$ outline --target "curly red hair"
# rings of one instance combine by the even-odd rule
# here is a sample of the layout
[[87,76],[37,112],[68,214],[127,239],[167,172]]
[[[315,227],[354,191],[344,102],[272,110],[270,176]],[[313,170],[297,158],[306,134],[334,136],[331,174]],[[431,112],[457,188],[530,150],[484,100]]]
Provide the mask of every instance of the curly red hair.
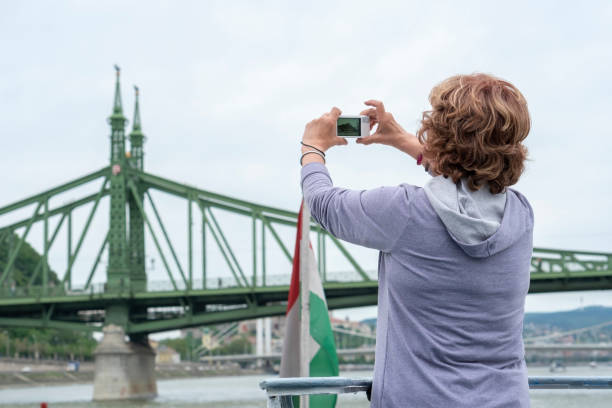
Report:
[[490,191],[495,194],[505,191],[506,187],[516,183],[523,171],[527,150],[521,143],[528,135],[530,128],[530,118],[525,98],[517,88],[509,82],[484,74],[458,75],[447,79],[433,88],[429,97],[432,109],[423,113],[421,127],[416,134],[424,147],[423,157],[429,162],[433,172],[452,178],[456,184],[462,176],[467,178],[469,188],[475,191],[488,182]]

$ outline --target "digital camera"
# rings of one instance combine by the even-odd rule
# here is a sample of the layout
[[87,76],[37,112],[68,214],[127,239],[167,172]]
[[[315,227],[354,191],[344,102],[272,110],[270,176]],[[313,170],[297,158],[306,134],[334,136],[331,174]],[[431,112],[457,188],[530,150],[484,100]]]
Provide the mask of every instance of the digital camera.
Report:
[[370,131],[370,119],[368,116],[360,115],[340,115],[337,121],[337,136],[344,137],[356,137],[354,138],[364,137],[368,136]]

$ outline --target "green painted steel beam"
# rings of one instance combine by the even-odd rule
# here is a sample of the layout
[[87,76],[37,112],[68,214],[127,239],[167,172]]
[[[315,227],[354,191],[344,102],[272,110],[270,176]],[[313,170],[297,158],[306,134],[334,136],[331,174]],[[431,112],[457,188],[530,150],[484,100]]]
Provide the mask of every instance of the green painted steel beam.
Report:
[[331,298],[327,300],[329,310],[355,307],[370,306],[377,305],[377,293],[367,294],[368,295],[354,296],[348,294],[344,296]]
[[[96,200],[99,194],[99,192],[87,196],[56,208],[53,208],[48,211],[48,217],[52,217],[56,215],[65,213],[83,205],[84,205]],[[37,222],[44,219],[44,214],[41,213],[37,215],[30,218],[24,219],[13,223],[0,228],[0,232],[14,230],[26,226],[33,218],[33,222]],[[102,193],[102,197],[104,197],[110,193],[110,189],[105,189]]]
[[[251,295],[264,298],[268,295],[285,295],[285,300],[289,289],[289,285],[277,285],[279,286],[257,287],[255,289],[244,287],[239,287],[215,289],[183,291],[146,292],[134,293],[132,296],[135,301],[142,300],[147,300],[162,301],[163,299],[186,298],[190,298],[196,300],[200,299],[205,301],[213,298],[215,302],[224,298],[237,298],[242,299],[246,296]],[[344,291],[347,293],[364,289],[377,289],[378,285],[376,281],[360,281],[358,282],[329,282],[324,285],[325,291],[331,293]],[[209,301],[207,303],[214,303]]]
[[[71,211],[69,212],[68,212],[67,235],[66,239],[67,243],[66,248],[66,259],[67,265],[70,265],[70,260],[72,253],[72,246],[73,242],[72,233],[73,229],[72,224],[72,211]],[[71,278],[68,284],[71,290],[71,286],[72,280]],[[72,267],[68,268],[68,273],[71,273],[71,268]],[[96,195],[96,200],[98,200],[97,196]]]
[[201,215],[201,230],[202,236],[201,234],[202,243],[201,241],[202,247],[202,288],[205,289],[207,288],[207,236],[206,232],[207,228],[207,224],[205,214],[201,208],[202,217]]
[[603,276],[599,277],[565,278],[535,281],[531,281],[529,290],[529,294],[542,293],[563,292],[578,291],[607,290],[612,289],[612,276]]
[[[63,223],[63,222],[66,217],[66,213],[64,213],[60,219],[49,241],[49,249],[51,248]],[[36,279],[40,270],[41,271],[43,258],[40,258],[35,268],[34,272],[29,280],[28,285],[30,287]]]
[[212,205],[216,202],[230,206],[237,210],[245,210],[250,212],[258,211],[267,213],[282,217],[286,217],[292,220],[297,219],[298,213],[255,203],[215,193],[209,191],[186,185],[158,176],[143,172],[131,171],[138,176],[138,178],[150,186],[187,199],[190,193],[202,199],[210,200]]
[[187,236],[188,244],[187,242],[188,248],[188,274],[189,284],[188,289],[193,289],[193,227],[192,200],[189,198],[187,202],[188,204],[188,209],[187,213],[188,221],[188,238]]
[[97,331],[101,331],[102,327],[100,326],[94,326],[81,323],[68,322],[55,320],[46,320],[43,318],[8,318],[0,317],[0,327],[16,327],[39,328],[47,328],[94,332]]
[[[32,217],[26,227],[26,228],[18,242],[16,247],[9,251],[10,254],[4,270],[0,278],[0,287],[12,269],[14,263],[21,249],[22,244],[24,243],[33,224],[33,219]],[[42,205],[42,202],[39,202],[35,209],[33,217],[37,215]]]
[[66,282],[69,279],[71,279],[72,273],[72,267],[79,253],[92,221],[101,200],[104,195],[104,191],[106,190],[106,186],[109,180],[107,177],[102,184],[102,186],[97,195],[93,205],[86,220],[85,225],[82,231],[74,251],[70,256],[68,264],[66,271],[62,280],[62,284]]
[[109,172],[109,167],[105,167],[101,169],[74,180],[50,189],[16,202],[10,204],[0,208],[0,215],[2,215],[9,212],[38,202],[42,200],[46,197],[50,198],[53,196],[82,185],[107,175]]
[[181,264],[179,261],[173,246],[165,228],[165,227],[153,200],[148,191],[145,194],[148,199],[154,214],[161,229],[163,235],[165,239],[166,243],[169,248],[178,270],[184,283],[186,288],[190,286],[186,278]]
[[267,265],[266,254],[266,233],[265,235],[266,227],[265,222],[262,217],[261,220],[261,242],[262,250],[261,248],[262,253],[261,260],[262,281],[262,285],[266,287],[266,269]]
[[176,286],[176,282],[172,275],[172,271],[169,266],[163,251],[160,245],[152,225],[147,216],[144,209],[143,204],[138,195],[138,191],[133,183],[130,179],[128,185],[132,193],[132,196],[138,205],[138,209],[148,228],[158,253],[163,263],[169,278],[172,283],[172,287],[176,290],[178,290],[178,286]]
[[612,270],[589,270],[591,271],[569,272],[535,272],[531,273],[530,277],[531,283],[536,282],[542,280],[549,280],[556,279],[558,280],[567,279],[571,280],[588,278],[612,277]]
[[276,231],[273,227],[269,220],[267,216],[261,216],[261,218],[265,226],[269,229],[277,243],[288,260],[290,264],[291,262],[292,264],[293,258],[291,254]]
[[[206,214],[206,207],[202,204],[201,200],[195,200],[200,209],[204,225],[204,226],[208,225],[208,229],[211,233],[226,263],[236,282],[239,286],[243,286],[243,282],[239,278],[229,257],[217,233],[212,224],[208,221],[208,217]],[[203,236],[205,238],[205,232]],[[204,277],[204,282],[206,282],[205,279]]]
[[44,202],[44,208],[43,239],[43,251],[42,258],[43,262],[42,273],[42,284],[44,293],[46,294],[47,290],[49,270],[48,257],[49,250],[48,221],[48,207],[49,199],[47,198]]
[[[161,292],[145,292],[137,294],[129,294],[122,297],[115,294],[100,294],[91,299],[80,299],[81,304],[75,303],[76,309],[81,310],[84,304],[96,302],[98,307],[105,304],[113,304],[122,299],[137,307],[173,305],[177,305],[186,300],[193,304],[229,304],[242,305],[246,307],[225,311],[203,313],[156,321],[135,322],[128,325],[128,332],[138,333],[153,332],[254,318],[284,314],[288,286],[276,286],[278,287],[258,288],[253,292],[251,288],[229,288],[218,290],[175,291]],[[369,282],[329,283],[324,285],[329,309],[375,305],[377,298],[377,286],[375,281]],[[575,277],[573,282],[579,285],[575,287],[567,286],[565,281],[557,279],[539,280],[537,285],[531,288],[530,293],[539,293],[544,286],[546,291],[584,290],[587,286],[592,290],[593,282],[579,281]],[[13,325],[25,324],[29,327],[44,327],[42,322],[34,322],[34,318],[23,318],[11,320]],[[612,289],[612,272],[606,277],[593,277],[600,280],[601,289]],[[56,303],[56,310],[66,310],[67,304]],[[49,303],[60,300],[49,297],[41,300]],[[33,315],[40,313],[40,307],[32,310]],[[75,297],[65,296],[62,300],[71,301]],[[3,319],[12,319],[8,316],[0,319],[0,326]],[[23,314],[23,307],[18,310]]]
[[[280,316],[286,314],[286,304],[274,304],[263,306],[253,306],[225,311],[204,312],[187,316],[153,321],[134,323],[129,324],[127,329],[128,333],[148,333],[217,324],[232,322],[263,317]],[[350,294],[340,298],[334,298],[328,299],[328,306],[329,310],[353,307],[374,305],[378,302],[376,294],[365,295],[358,298]]]
[[[244,301],[245,296],[252,295],[265,302],[271,299],[282,299],[287,296],[288,288],[287,284],[280,286],[240,287],[213,289],[179,290],[138,292],[81,294],[39,297],[10,297],[0,296],[0,308],[15,305],[63,304],[67,305],[74,304],[75,310],[79,308],[87,309],[87,303],[92,303],[93,309],[103,303],[119,299],[130,299],[135,304],[155,305],[156,302],[160,304],[180,304],[179,299],[191,299],[198,302],[211,303],[220,303],[239,304]],[[530,293],[540,293],[548,291],[587,290],[599,290],[612,289],[612,271],[601,271],[574,273],[569,275],[559,274],[535,274],[531,280]],[[352,282],[325,282],[324,287],[329,298],[345,293],[361,293],[369,291],[376,292],[378,285],[376,280]]]
[[179,328],[184,328],[201,326],[213,324],[218,324],[242,320],[281,315],[286,313],[286,305],[271,305],[267,306],[255,306],[225,311],[220,311],[196,314],[192,316],[138,323],[130,323],[127,330],[128,334],[139,333],[148,333],[171,330]]
[[[180,198],[188,199],[190,193],[193,200],[198,201],[202,203],[206,206],[223,210],[246,216],[250,216],[258,210],[255,210],[234,205],[230,202],[224,202],[217,200],[212,200],[198,194],[199,190],[189,186],[184,186],[188,193],[183,194],[171,189],[167,189],[165,185],[161,184],[156,184],[140,180],[140,183],[147,189],[152,189],[164,192]],[[284,217],[280,215],[260,211],[260,213],[265,215],[269,221],[283,225],[295,227],[297,224],[297,213],[295,214],[295,218],[289,217]],[[253,207],[257,207],[257,204],[252,204]],[[313,228],[317,225],[313,222]],[[292,214],[287,211],[286,213]]]
[[212,225],[214,225],[224,245],[226,250],[229,254],[237,271],[238,271],[242,279],[245,286],[249,286],[249,283],[237,259],[218,222],[216,218],[209,207],[204,208],[208,213],[208,219],[212,220]]
[[85,292],[90,287],[91,281],[93,277],[98,265],[102,255],[108,243],[109,239],[109,233],[108,231],[103,242],[97,254],[93,265],[86,281],[84,288]]
[[561,254],[589,255],[594,256],[608,256],[608,257],[612,256],[612,253],[602,252],[586,251],[578,250],[574,250],[558,249],[550,248],[534,247],[532,252],[538,253]]
[[252,281],[251,285],[253,288],[257,286],[257,251],[258,253],[257,246],[257,216],[254,214],[252,217],[252,238],[251,236],[252,244]]
[[[95,309],[119,300],[128,300],[133,304],[138,306],[171,305],[179,305],[181,300],[187,300],[199,303],[214,304],[243,304],[245,298],[250,296],[261,303],[286,300],[289,287],[286,284],[281,286],[258,287],[254,289],[245,287],[184,291],[143,292],[137,293],[130,292],[120,293],[111,292],[101,293],[89,293],[55,296],[9,297],[0,297],[0,315],[13,306],[17,307],[16,312],[21,313],[26,309],[36,311],[40,311],[40,305],[49,305],[54,304],[64,310],[71,310],[76,311],[80,310]],[[346,294],[365,293],[370,291],[374,294],[377,289],[377,284],[375,280],[370,282],[342,283],[338,282],[325,284],[325,289],[329,297]]]
[[136,188],[134,183],[130,180],[128,183],[129,188],[141,214],[147,226],[155,244],[159,254],[166,269],[168,275],[175,290],[179,289],[178,288],[175,281],[168,263],[157,238],[150,222],[144,210],[143,204],[139,196]]

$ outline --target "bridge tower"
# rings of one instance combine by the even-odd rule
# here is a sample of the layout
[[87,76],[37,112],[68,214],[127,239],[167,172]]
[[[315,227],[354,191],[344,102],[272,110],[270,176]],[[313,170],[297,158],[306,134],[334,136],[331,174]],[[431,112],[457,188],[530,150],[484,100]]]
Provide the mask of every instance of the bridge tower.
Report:
[[[129,225],[129,238],[128,242],[129,252],[129,263],[131,274],[131,280],[132,290],[137,291],[146,291],[145,251],[144,220],[134,196],[128,193]],[[135,85],[135,103],[133,121],[133,127],[129,137],[130,143],[129,164],[133,168],[143,172],[143,161],[144,157],[143,144],[145,137],[142,133],[139,104],[139,88]],[[144,191],[140,188],[138,183],[135,183],[138,197],[141,203],[144,202]]]
[[[110,188],[110,214],[107,280],[106,291],[122,291],[130,288],[130,271],[128,266],[127,249],[126,206],[127,187],[126,178],[124,170],[127,163],[125,149],[125,128],[127,120],[123,114],[120,87],[120,68],[116,65],[116,82],[113,109],[112,113],[108,120],[111,127],[111,150],[110,161],[111,165]],[[114,323],[124,326],[127,322],[127,311],[117,312],[117,316],[110,316]]]
[[125,295],[105,308],[104,335],[95,352],[94,400],[115,400],[153,397],[157,395],[157,389],[155,377],[155,354],[148,342],[147,333],[131,334],[128,342],[124,339],[132,314],[146,314],[146,308],[139,309],[130,306],[129,295],[134,292],[146,292],[145,252],[144,237],[144,219],[140,206],[143,201],[144,191],[134,176],[130,176],[127,167],[143,171],[143,144],[144,136],[141,129],[138,88],[135,88],[136,94],[133,128],[129,136],[131,147],[130,153],[125,150],[125,128],[127,121],[123,114],[120,87],[120,69],[116,66],[116,80],[113,110],[108,120],[111,127],[110,184],[110,214],[107,280],[105,292]]

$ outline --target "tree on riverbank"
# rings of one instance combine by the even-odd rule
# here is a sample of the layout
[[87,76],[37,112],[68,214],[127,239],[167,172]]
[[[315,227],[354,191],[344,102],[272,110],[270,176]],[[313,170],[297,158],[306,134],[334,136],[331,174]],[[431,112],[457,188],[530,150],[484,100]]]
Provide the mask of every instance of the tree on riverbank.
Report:
[[[66,360],[70,359],[91,360],[97,343],[90,333],[65,330],[4,327],[0,326],[0,356],[5,357],[59,359]],[[36,274],[37,267],[43,258],[28,242],[24,241],[13,264],[10,277],[1,289],[12,291],[28,286],[31,281],[32,286],[42,285],[42,274],[40,265]],[[0,273],[6,268],[11,250],[18,245],[20,238],[17,234],[13,233],[0,240]],[[59,285],[60,281],[56,273],[49,267],[48,281],[50,285]]]
[[13,328],[0,331],[0,356],[14,358],[46,359],[61,360],[75,360],[85,361],[93,359],[93,352],[97,343],[90,333],[55,329],[33,329]]
[[[18,288],[27,286],[35,272],[39,262],[42,262],[42,256],[26,241],[24,241],[14,262],[10,274],[10,278],[5,280],[4,287],[10,288],[14,287]],[[0,240],[0,271],[4,271],[9,261],[9,255],[13,249],[17,247],[21,239],[16,233],[12,233]],[[60,283],[57,275],[47,263],[48,271],[48,282],[52,285],[56,285]],[[42,284],[42,272],[39,270],[31,284],[35,286]]]

